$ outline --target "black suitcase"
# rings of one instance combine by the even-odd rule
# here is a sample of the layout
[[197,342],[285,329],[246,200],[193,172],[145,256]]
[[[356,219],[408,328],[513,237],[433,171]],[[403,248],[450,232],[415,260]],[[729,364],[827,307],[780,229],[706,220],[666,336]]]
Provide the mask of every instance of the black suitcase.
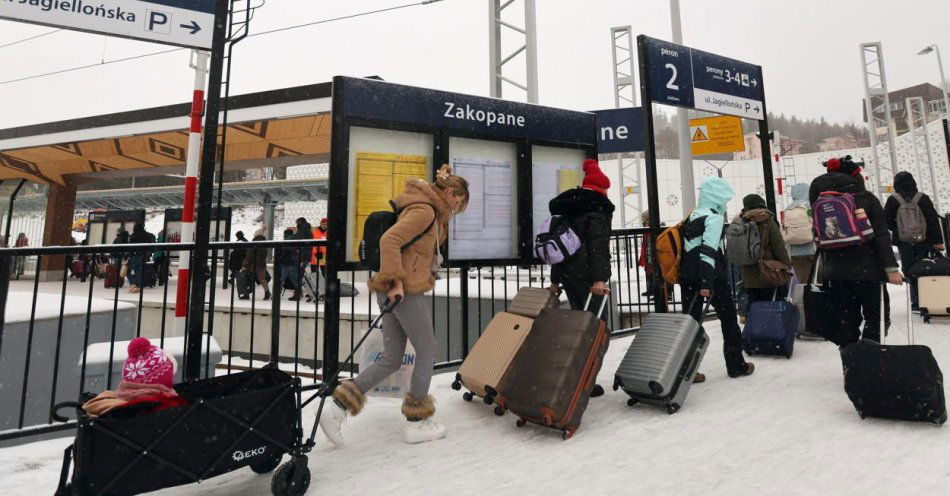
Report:
[[[912,421],[931,422],[939,426],[947,420],[942,373],[929,347],[921,345],[913,345],[913,324],[908,291],[907,313],[908,317],[908,345],[888,345],[866,340],[846,346],[841,352],[845,390],[861,418],[872,417]],[[882,303],[882,330],[884,328]]]
[[252,294],[254,289],[254,275],[250,272],[241,270],[238,274],[237,281],[237,290],[240,297],[248,296]]
[[142,280],[141,278],[143,288],[153,288],[157,285],[156,264],[153,262],[144,262],[142,266],[143,275],[142,273]]

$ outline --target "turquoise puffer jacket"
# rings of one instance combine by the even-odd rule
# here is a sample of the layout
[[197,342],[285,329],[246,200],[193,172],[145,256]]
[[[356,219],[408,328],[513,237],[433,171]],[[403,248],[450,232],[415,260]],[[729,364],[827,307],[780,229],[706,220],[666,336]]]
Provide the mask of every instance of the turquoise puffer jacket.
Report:
[[724,222],[723,215],[726,210],[726,205],[734,196],[733,190],[724,179],[716,177],[706,177],[701,184],[697,206],[691,214],[684,233],[684,255],[681,270],[681,277],[688,280],[697,281],[701,289],[712,289],[714,279],[719,271],[725,276],[725,268],[721,250]]

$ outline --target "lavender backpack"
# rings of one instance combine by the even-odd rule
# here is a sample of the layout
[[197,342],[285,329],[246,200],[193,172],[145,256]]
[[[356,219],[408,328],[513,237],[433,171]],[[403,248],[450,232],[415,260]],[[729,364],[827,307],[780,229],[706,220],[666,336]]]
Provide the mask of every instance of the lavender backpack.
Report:
[[571,227],[569,221],[563,216],[555,215],[545,220],[537,232],[535,239],[535,255],[546,264],[551,265],[559,264],[574,255],[581,248],[581,242],[577,235]]
[[823,192],[813,207],[814,227],[816,231],[819,246],[824,249],[839,249],[862,244],[874,236],[873,230],[866,216],[860,218],[855,215],[856,205],[853,195],[845,193],[831,192]]

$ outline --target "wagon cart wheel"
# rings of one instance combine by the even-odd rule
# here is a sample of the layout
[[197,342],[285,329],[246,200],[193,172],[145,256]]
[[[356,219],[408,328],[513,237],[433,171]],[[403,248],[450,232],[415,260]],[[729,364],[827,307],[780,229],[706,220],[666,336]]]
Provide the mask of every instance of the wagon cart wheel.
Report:
[[283,464],[274,474],[272,479],[271,488],[273,496],[303,496],[309,487],[311,475],[306,463],[306,457],[299,457]]
[[633,406],[637,404],[639,402],[635,399],[631,398],[627,400],[627,405],[632,407]]
[[282,460],[282,454],[278,456],[273,456],[252,464],[250,465],[250,469],[257,474],[266,474],[271,472],[277,468]]

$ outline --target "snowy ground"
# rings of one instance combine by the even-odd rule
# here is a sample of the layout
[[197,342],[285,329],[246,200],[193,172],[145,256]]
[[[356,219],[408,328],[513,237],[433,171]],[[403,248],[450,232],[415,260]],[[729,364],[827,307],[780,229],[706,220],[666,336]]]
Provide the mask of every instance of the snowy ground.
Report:
[[[436,376],[432,393],[438,398],[438,418],[449,426],[448,438],[426,445],[407,446],[400,439],[401,418],[398,400],[373,398],[360,416],[349,419],[345,429],[348,445],[332,450],[321,436],[309,463],[314,475],[309,494],[363,494],[482,495],[501,490],[501,494],[733,495],[756,494],[809,495],[845,495],[950,494],[950,427],[940,429],[930,425],[870,419],[861,421],[844,393],[838,352],[830,343],[798,341],[793,359],[753,358],[758,370],[751,378],[727,379],[721,354],[721,336],[716,322],[706,325],[713,342],[702,368],[709,380],[693,388],[684,409],[673,416],[650,406],[627,407],[624,394],[612,392],[591,402],[582,426],[572,440],[564,442],[556,432],[532,426],[517,429],[512,415],[498,418],[483,403],[466,403],[450,387],[453,373]],[[6,495],[51,494],[58,479],[62,453],[69,440],[56,440],[0,450],[0,478]],[[270,478],[244,470],[205,482],[159,492],[164,495],[268,495]],[[941,364],[950,364],[950,321],[924,325],[916,319],[916,342],[931,346]],[[904,289],[891,288],[894,314],[891,343],[905,343]],[[601,384],[607,385],[631,338],[613,341],[600,377]]]

